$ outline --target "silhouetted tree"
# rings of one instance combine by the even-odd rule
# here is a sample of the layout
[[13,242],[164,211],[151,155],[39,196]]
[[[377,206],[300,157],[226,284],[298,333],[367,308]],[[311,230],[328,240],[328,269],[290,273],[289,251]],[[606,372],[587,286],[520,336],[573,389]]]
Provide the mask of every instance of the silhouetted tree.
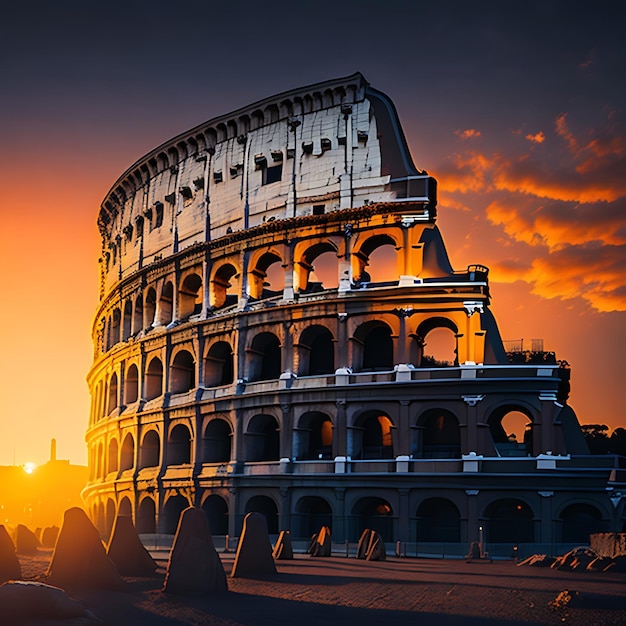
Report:
[[603,424],[586,424],[581,426],[582,432],[592,454],[609,454],[609,445],[608,426]]
[[621,427],[617,427],[612,433],[610,437],[609,444],[611,453],[626,456],[626,429]]

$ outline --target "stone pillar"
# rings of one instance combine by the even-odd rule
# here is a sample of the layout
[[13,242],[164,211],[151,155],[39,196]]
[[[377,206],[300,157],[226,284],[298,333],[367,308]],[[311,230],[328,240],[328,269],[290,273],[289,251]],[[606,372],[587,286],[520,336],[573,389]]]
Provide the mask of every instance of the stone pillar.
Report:
[[406,488],[398,488],[399,499],[398,522],[398,531],[397,540],[404,542],[408,542],[410,538],[410,523],[409,496],[410,490]]
[[336,403],[337,411],[333,431],[333,449],[332,453],[333,457],[342,456],[347,456],[347,430],[346,407],[347,404],[345,400],[338,400]]
[[410,438],[406,437],[405,434],[410,432],[409,424],[410,420],[409,410],[410,402],[409,400],[400,400],[399,402],[398,423],[393,432],[394,453],[396,457],[399,456],[409,456],[411,452],[410,447]]
[[281,459],[285,458],[289,459],[293,458],[292,445],[292,408],[291,404],[285,402],[280,404],[282,415],[279,442],[279,455]]
[[[466,489],[467,501],[466,509],[467,513],[467,540],[468,544],[473,541],[479,541],[480,537],[480,532],[479,527],[483,525],[483,537],[486,537],[486,529],[482,521],[479,517],[478,508],[478,500],[479,490],[475,489]],[[460,538],[463,542],[463,537]]]

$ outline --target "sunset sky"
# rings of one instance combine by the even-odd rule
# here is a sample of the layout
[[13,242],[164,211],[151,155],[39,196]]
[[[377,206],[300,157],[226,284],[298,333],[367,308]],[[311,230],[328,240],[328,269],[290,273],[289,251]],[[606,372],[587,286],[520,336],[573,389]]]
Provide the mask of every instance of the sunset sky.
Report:
[[358,71],[395,101],[416,165],[439,179],[439,224],[456,270],[476,262],[490,266],[492,305],[504,339],[537,338],[573,366],[571,403],[581,422],[626,426],[624,404],[626,329],[626,10],[621,2],[536,1],[482,2],[399,0],[231,1],[187,0],[23,0],[3,9],[0,35],[0,465],[47,461],[52,437],[57,439],[58,457],[86,464],[84,433],[88,421],[89,399],[85,379],[92,358],[91,325],[97,304],[99,241],[96,220],[100,202],[120,174],[141,156],[169,138],[204,121],[279,92]]

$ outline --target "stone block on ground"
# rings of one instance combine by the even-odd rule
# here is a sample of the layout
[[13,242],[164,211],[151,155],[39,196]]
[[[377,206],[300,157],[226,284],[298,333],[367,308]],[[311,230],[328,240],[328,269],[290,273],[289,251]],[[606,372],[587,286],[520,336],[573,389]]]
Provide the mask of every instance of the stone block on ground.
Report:
[[58,526],[51,526],[45,528],[42,533],[42,538],[41,542],[43,547],[50,548],[54,548],[60,530]]
[[107,555],[115,564],[120,574],[124,576],[151,576],[157,568],[157,564],[143,545],[135,529],[130,516],[118,515],[113,526],[111,537],[107,549]]
[[332,552],[331,536],[331,532],[328,527],[324,526],[320,530],[313,538],[308,553],[313,557],[330,557]]
[[15,531],[15,546],[17,554],[28,555],[36,554],[38,549],[41,545],[39,540],[35,534],[23,524],[18,524],[18,525]]
[[62,526],[57,540],[48,571],[47,583],[65,588],[121,589],[123,582],[114,563],[107,555],[98,531],[81,508],[73,507],[65,512]]
[[294,559],[290,531],[282,530],[280,533],[273,550],[272,555],[275,560],[289,560]]
[[262,513],[252,512],[245,515],[241,536],[239,540],[231,577],[252,578],[276,573],[276,568],[272,554],[272,549],[266,519]]
[[386,550],[381,535],[376,531],[369,529],[365,529],[361,535],[357,548],[357,559],[361,559],[371,561],[375,561],[386,560]]
[[21,578],[21,567],[15,549],[13,542],[8,532],[4,526],[0,524],[0,583]]
[[215,549],[206,514],[202,509],[190,507],[182,511],[169,559],[163,591],[169,593],[183,594],[222,593],[228,591],[227,581],[222,563]]

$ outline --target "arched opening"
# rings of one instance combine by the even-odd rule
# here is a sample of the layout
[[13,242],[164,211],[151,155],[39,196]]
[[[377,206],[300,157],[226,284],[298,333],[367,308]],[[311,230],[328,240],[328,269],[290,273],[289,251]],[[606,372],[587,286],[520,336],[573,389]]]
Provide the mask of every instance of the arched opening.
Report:
[[110,335],[109,348],[116,344],[120,341],[121,310],[117,308],[113,311],[111,324],[110,329]]
[[140,468],[157,467],[160,462],[160,436],[156,430],[149,430],[145,435],[141,444],[140,453]]
[[[251,497],[246,504],[245,513],[246,514],[253,512],[261,513],[266,517],[269,534],[277,534],[279,530],[278,525],[278,511],[274,500],[266,496],[259,495]],[[242,519],[241,526],[243,521]]]
[[178,424],[171,430],[168,441],[168,465],[181,465],[191,463],[191,445],[192,439],[189,429],[184,424]]
[[307,249],[294,267],[297,290],[301,293],[314,293],[329,289],[336,289],[338,285],[338,261],[336,247],[329,242],[320,242]]
[[533,439],[532,420],[526,409],[515,405],[507,405],[498,408],[489,416],[488,421],[491,436],[498,456],[507,457],[515,457],[532,455],[533,449]]
[[106,504],[105,524],[104,531],[104,537],[110,537],[111,532],[116,515],[116,505],[114,499],[108,498]]
[[111,377],[109,382],[108,405],[107,410],[107,414],[109,414],[118,407],[118,380],[117,373],[113,373]]
[[357,541],[360,537],[364,530],[369,529],[379,533],[385,543],[393,541],[395,535],[394,531],[395,521],[392,508],[386,500],[376,497],[367,497],[359,500],[355,503],[352,509],[349,537],[349,541]]
[[487,533],[486,540],[491,543],[530,543],[534,542],[533,512],[529,506],[521,500],[513,499],[503,499],[495,501],[488,506],[485,512],[487,527]]
[[298,351],[298,376],[315,376],[327,374],[331,374],[335,373],[334,343],[332,335],[328,329],[322,326],[316,325],[307,328],[302,333],[300,337],[299,343],[296,347]]
[[453,322],[443,317],[434,317],[426,320],[419,325],[410,347],[410,361],[419,367],[434,368],[448,367],[458,365],[458,342],[457,338],[458,330]]
[[206,514],[212,536],[223,536],[228,534],[229,515],[227,502],[220,496],[213,494],[207,497],[202,504],[202,508]]
[[161,396],[163,392],[162,388],[163,386],[163,366],[161,360],[157,357],[153,357],[150,361],[146,372],[145,397],[146,400],[150,400]]
[[461,443],[459,422],[455,415],[443,409],[434,408],[427,411],[419,418],[417,431],[418,440],[413,447],[413,456],[425,458],[459,458],[461,454]]
[[390,418],[382,411],[371,410],[363,413],[356,421],[353,427],[349,430],[348,437],[349,456],[356,460],[389,459],[394,459],[392,430],[394,426]]
[[278,379],[281,373],[281,349],[279,339],[272,333],[266,331],[255,336],[250,347],[246,350],[247,354],[249,381],[261,381]]
[[156,290],[152,287],[148,289],[145,300],[144,313],[144,328],[148,329],[152,327],[155,322],[156,308]]
[[226,463],[230,462],[231,456],[231,445],[232,435],[230,425],[224,419],[213,419],[208,423],[204,433],[203,442],[203,460],[207,463]]
[[239,295],[238,272],[236,268],[231,264],[224,264],[217,269],[210,283],[210,303],[213,308],[221,308],[237,304]]
[[127,433],[123,440],[120,458],[120,470],[123,471],[131,469],[134,467],[135,444],[133,436],[129,433]]
[[171,381],[171,392],[175,394],[187,392],[195,387],[195,361],[193,355],[186,350],[180,350],[175,356],[172,362],[170,371]]
[[254,416],[249,422],[245,436],[246,456],[246,462],[279,461],[279,426],[275,418],[270,415],[260,414]]
[[137,366],[135,364],[131,364],[126,373],[125,384],[125,404],[127,405],[136,402],[138,398],[139,382],[139,375]]
[[133,317],[133,331],[135,334],[142,330],[144,326],[143,319],[143,313],[144,315],[142,298],[138,297],[135,302],[134,312]]
[[202,286],[202,279],[199,275],[194,273],[187,276],[182,283],[179,294],[179,319],[184,320],[193,315],[201,314],[202,310],[203,299]]
[[562,523],[562,541],[566,543],[590,544],[590,534],[602,532],[607,530],[602,520],[602,516],[599,510],[592,506],[585,503],[578,503],[567,506],[559,516]]
[[181,495],[176,495],[168,498],[163,509],[161,517],[161,531],[165,534],[175,534],[178,527],[179,520],[182,512],[191,505],[187,498]]
[[231,345],[225,341],[218,341],[211,346],[204,360],[204,387],[213,387],[232,384],[234,379],[234,370],[233,353]]
[[396,242],[388,235],[381,234],[369,238],[363,244],[352,256],[352,275],[355,286],[361,286],[391,284],[396,284],[398,280]]
[[118,443],[116,439],[111,439],[109,443],[108,450],[108,463],[107,472],[109,473],[118,471],[119,462],[118,455],[119,454],[118,447]]
[[293,431],[294,439],[294,454],[297,460],[332,459],[332,448],[333,426],[332,422],[329,416],[320,412],[309,412],[302,415],[298,423],[298,427]]
[[456,334],[451,329],[442,327],[437,327],[428,332],[424,338],[423,349],[423,353],[420,364],[421,367],[450,367],[458,365],[457,350],[457,341]]
[[132,300],[126,300],[124,307],[124,311],[122,329],[122,340],[124,341],[128,340],[132,333]]
[[136,525],[137,534],[152,534],[156,533],[156,508],[154,500],[149,497],[144,497],[139,504],[137,512]]
[[355,330],[353,342],[353,371],[390,371],[394,368],[393,343],[391,328],[385,323],[378,321],[371,321],[363,324]]
[[125,496],[119,501],[118,511],[118,515],[123,516],[132,517],[132,506],[129,498]]
[[305,496],[298,501],[295,508],[295,515],[293,537],[300,539],[309,539],[315,534],[319,532],[321,528],[325,526],[329,528],[332,535],[332,510],[326,499],[316,496]]
[[258,299],[268,298],[281,295],[284,288],[284,271],[282,267],[282,260],[279,255],[273,252],[265,252],[258,260],[255,268],[250,271],[249,277],[250,285],[249,284],[251,298]]
[[169,325],[173,320],[173,298],[174,290],[172,282],[168,281],[164,286],[159,301],[159,319],[158,321],[159,325]]
[[458,509],[451,501],[444,498],[435,497],[424,500],[418,507],[416,516],[417,520],[417,538],[418,542],[460,542],[460,514]]

